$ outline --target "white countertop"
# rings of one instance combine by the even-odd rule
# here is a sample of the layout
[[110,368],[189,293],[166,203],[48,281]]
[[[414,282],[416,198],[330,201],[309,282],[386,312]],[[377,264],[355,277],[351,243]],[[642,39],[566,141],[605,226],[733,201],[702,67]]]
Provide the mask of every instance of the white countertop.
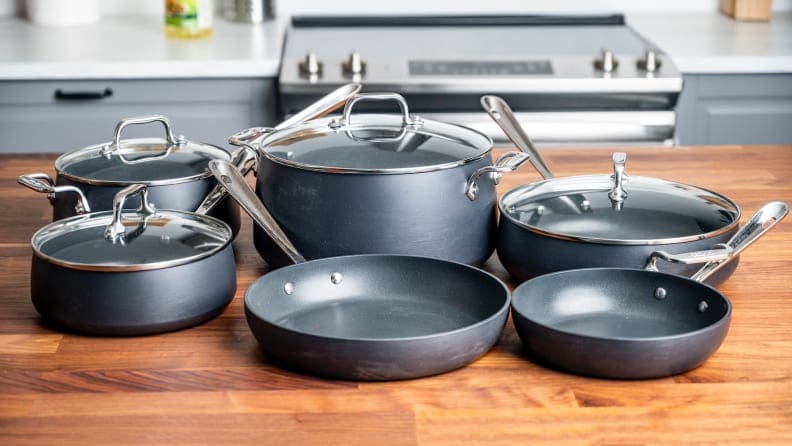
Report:
[[21,18],[0,18],[0,79],[32,80],[37,79],[100,79],[259,77],[277,77],[283,39],[283,23],[267,22],[261,25],[234,23],[218,18],[213,21],[213,35],[207,39],[184,40],[169,39],[165,35],[162,17],[147,15],[130,16],[110,16],[93,25],[70,27],[46,27],[33,25]]
[[792,12],[775,12],[770,22],[756,22],[736,21],[725,15],[718,13],[701,13],[637,15],[628,15],[627,20],[628,24],[671,56],[675,64],[682,73],[723,74],[748,73],[792,73]]
[[[165,37],[162,20],[159,16],[138,15],[134,16],[107,16],[95,25],[62,28],[36,26],[20,18],[0,18],[0,80],[71,79],[208,78],[227,77],[275,77],[278,73],[284,26],[283,22],[268,22],[262,25],[231,23],[219,17],[215,19],[212,38],[191,41],[173,40]],[[792,13],[775,13],[772,22],[740,22],[718,13],[632,14],[627,17],[628,23],[671,56],[682,73],[792,73]]]

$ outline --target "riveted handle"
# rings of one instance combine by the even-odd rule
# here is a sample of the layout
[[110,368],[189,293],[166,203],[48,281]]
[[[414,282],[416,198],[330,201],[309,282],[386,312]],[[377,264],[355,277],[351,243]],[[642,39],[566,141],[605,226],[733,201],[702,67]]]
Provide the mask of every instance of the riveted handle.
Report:
[[782,202],[771,202],[766,204],[725,244],[714,249],[677,254],[671,254],[664,251],[656,251],[652,253],[645,267],[646,270],[659,271],[656,264],[659,259],[674,263],[689,264],[706,263],[701,269],[692,275],[691,279],[699,282],[703,281],[736,257],[745,249],[757,240],[786,216],[789,211],[789,204]]
[[45,173],[32,173],[30,174],[22,175],[18,177],[18,183],[40,193],[46,193],[49,200],[53,205],[57,194],[67,192],[77,194],[77,201],[75,205],[75,212],[78,214],[86,213],[91,211],[88,201],[82,190],[72,185],[56,186],[51,177]]
[[475,200],[478,190],[478,186],[477,181],[480,176],[486,174],[490,174],[494,184],[497,185],[503,172],[512,172],[531,158],[527,153],[511,151],[502,155],[495,161],[494,165],[482,167],[473,172],[466,183],[465,191],[466,195],[471,201]]
[[545,179],[555,178],[546,163],[516,118],[512,110],[506,101],[497,96],[491,95],[485,95],[480,98],[480,102],[483,108],[498,126],[502,129],[505,134],[519,150],[530,156],[530,161],[539,174]]

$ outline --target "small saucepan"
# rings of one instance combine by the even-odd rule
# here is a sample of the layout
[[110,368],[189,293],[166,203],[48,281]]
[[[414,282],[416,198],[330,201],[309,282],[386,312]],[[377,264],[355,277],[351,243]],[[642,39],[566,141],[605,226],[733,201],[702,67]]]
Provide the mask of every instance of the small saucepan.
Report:
[[[76,331],[106,335],[139,335],[176,330],[206,321],[220,314],[233,297],[236,289],[235,263],[231,244],[232,230],[227,224],[216,218],[184,211],[154,209],[148,199],[148,187],[144,185],[129,185],[116,194],[111,211],[94,212],[58,220],[38,230],[32,237],[31,299],[35,308],[45,320]],[[122,209],[128,198],[140,195],[141,207],[136,211]]]
[[[685,372],[701,365],[719,348],[728,331],[732,309],[731,301],[716,289],[700,282],[728,262],[786,215],[789,209],[787,203],[773,202],[764,206],[738,233],[733,246],[675,255],[660,251],[653,253],[646,269],[596,268],[561,271],[537,277],[518,286],[513,293],[512,318],[516,329],[525,346],[537,356],[564,370],[583,375],[622,379],[641,379],[667,376]],[[686,263],[707,263],[691,279],[655,271],[657,259]]]
[[289,241],[236,169],[229,163],[213,160],[208,166],[224,187],[295,263],[268,273],[254,282],[246,291],[244,302],[248,324],[265,352],[286,364],[311,373],[345,379],[368,380],[388,380],[412,378],[437,374],[462,367],[483,355],[495,344],[505,324],[511,295],[504,283],[490,274],[470,266],[436,258],[377,254],[343,256],[306,261]]
[[[521,281],[554,271],[593,267],[641,268],[657,248],[672,253],[706,250],[728,242],[739,228],[740,210],[737,204],[726,196],[700,187],[651,177],[629,176],[625,173],[626,153],[615,153],[613,159],[613,174],[554,177],[522,129],[505,101],[495,96],[484,96],[481,100],[483,107],[521,151],[529,154],[532,162],[546,180],[519,186],[504,193],[498,203],[500,214],[497,237],[497,251],[500,261],[514,278]],[[737,266],[736,259],[708,278],[708,283],[719,284],[729,277]],[[667,272],[688,277],[696,271],[695,265],[673,264],[663,270]]]

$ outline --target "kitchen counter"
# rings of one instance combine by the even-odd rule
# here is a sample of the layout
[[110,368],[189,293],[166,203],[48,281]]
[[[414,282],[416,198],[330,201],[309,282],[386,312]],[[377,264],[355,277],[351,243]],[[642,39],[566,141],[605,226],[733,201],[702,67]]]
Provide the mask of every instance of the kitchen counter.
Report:
[[645,37],[671,55],[677,68],[684,74],[792,73],[792,12],[775,12],[770,22],[737,21],[721,13],[632,14],[627,16],[627,22]]
[[[702,367],[678,376],[644,381],[617,381],[579,377],[540,366],[526,355],[510,321],[493,351],[467,367],[435,377],[388,383],[348,382],[312,377],[282,368],[261,353],[244,320],[242,295],[251,282],[268,270],[254,250],[249,218],[235,243],[239,286],[235,299],[219,318],[194,328],[166,334],[133,338],[91,337],[56,331],[42,324],[29,300],[29,237],[51,217],[51,208],[44,198],[16,184],[15,177],[23,172],[52,171],[53,155],[0,155],[0,432],[3,445],[286,444],[534,444],[626,444],[735,443],[792,444],[792,220],[784,221],[743,254],[738,271],[720,287],[734,304],[731,329],[722,347]],[[782,146],[733,146],[644,149],[629,151],[627,171],[634,175],[653,175],[706,187],[728,195],[743,207],[743,222],[766,200],[792,201],[792,145]],[[546,149],[547,162],[558,176],[609,172],[611,149]],[[499,192],[540,178],[528,167],[503,177]],[[506,281],[508,276],[494,256],[484,267]]]
[[47,27],[34,25],[20,18],[0,18],[0,79],[32,80],[51,79],[112,79],[276,77],[279,67],[284,31],[284,24],[275,20],[256,25],[230,22],[218,17],[213,22],[213,35],[207,39],[185,40],[168,39],[164,33],[164,23],[162,17],[149,15],[105,16],[97,24],[72,27]]
[[[273,21],[257,26],[229,22],[219,17],[214,20],[214,35],[209,39],[190,41],[171,40],[165,37],[161,17],[147,15],[107,16],[95,25],[60,28],[36,26],[20,18],[0,18],[0,80],[193,78],[236,77],[277,77],[285,25],[284,21]],[[629,14],[627,22],[673,57],[675,63],[683,73],[792,73],[792,13],[775,13],[772,22],[740,22],[718,13]]]

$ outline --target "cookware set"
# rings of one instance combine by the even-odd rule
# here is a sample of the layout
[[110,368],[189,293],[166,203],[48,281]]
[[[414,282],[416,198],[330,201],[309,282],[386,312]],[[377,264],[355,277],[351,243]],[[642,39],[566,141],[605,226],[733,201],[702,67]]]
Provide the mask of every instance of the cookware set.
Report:
[[[162,116],[124,119],[117,125],[112,142],[91,146],[57,158],[55,181],[45,174],[21,175],[19,183],[48,195],[53,205],[53,221],[32,235],[31,299],[44,319],[64,328],[100,335],[139,335],[180,329],[209,320],[222,312],[237,291],[232,242],[239,227],[239,205],[253,218],[255,248],[273,270],[256,280],[245,292],[244,307],[248,325],[264,351],[287,366],[314,374],[357,380],[393,380],[433,375],[465,366],[494,347],[511,312],[514,325],[527,350],[550,365],[578,374],[621,379],[642,379],[681,373],[698,366],[717,350],[726,335],[731,314],[730,300],[714,288],[735,270],[739,253],[789,213],[786,203],[769,202],[740,229],[740,209],[730,198],[702,188],[660,179],[625,175],[625,154],[613,155],[613,174],[555,178],[502,99],[485,95],[481,104],[518,149],[492,160],[492,140],[475,130],[411,115],[404,99],[396,93],[358,93],[360,86],[352,83],[333,92],[275,128],[250,128],[231,137],[228,142],[241,147],[235,153],[173,135],[169,120]],[[501,176],[530,161],[545,180],[516,187],[496,199],[495,188]],[[478,268],[496,250],[501,263],[520,284],[512,294],[501,280]],[[126,125],[163,123],[167,138],[121,139]],[[360,112],[360,101],[394,103],[400,114]],[[257,177],[254,191],[243,177],[253,167]],[[343,105],[340,117],[319,117]]]

